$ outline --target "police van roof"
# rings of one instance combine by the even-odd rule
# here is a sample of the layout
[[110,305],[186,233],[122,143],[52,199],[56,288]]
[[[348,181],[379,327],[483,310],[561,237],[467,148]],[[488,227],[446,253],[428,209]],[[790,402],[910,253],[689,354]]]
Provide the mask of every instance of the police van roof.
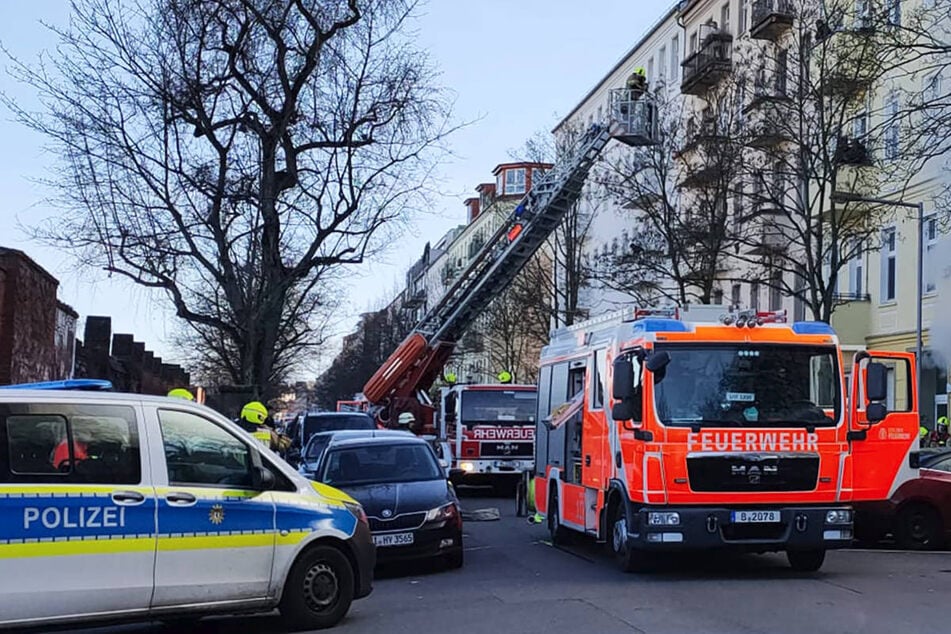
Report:
[[35,390],[53,390],[76,391],[113,391],[113,385],[110,381],[98,379],[69,379],[66,380],[26,383],[0,386],[0,389]]

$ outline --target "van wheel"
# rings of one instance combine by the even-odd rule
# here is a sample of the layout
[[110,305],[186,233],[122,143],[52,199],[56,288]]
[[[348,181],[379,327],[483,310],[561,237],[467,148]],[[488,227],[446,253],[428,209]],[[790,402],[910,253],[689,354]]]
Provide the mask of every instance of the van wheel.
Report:
[[558,507],[558,500],[557,489],[553,487],[550,494],[548,504],[547,522],[552,544],[557,545],[562,545],[566,543],[568,539],[567,529],[561,525]]
[[628,526],[626,506],[623,502],[618,505],[611,526],[611,537],[610,546],[615,559],[620,569],[624,572],[649,572],[653,566],[653,558],[649,553],[631,547],[628,535]]
[[799,572],[817,572],[823,565],[826,553],[825,549],[815,549],[813,550],[796,550],[786,551],[787,559],[792,569]]
[[303,553],[295,563],[288,575],[279,608],[282,616],[289,627],[300,630],[329,628],[340,622],[349,610],[354,594],[354,571],[348,558],[337,548],[330,546],[316,546]]

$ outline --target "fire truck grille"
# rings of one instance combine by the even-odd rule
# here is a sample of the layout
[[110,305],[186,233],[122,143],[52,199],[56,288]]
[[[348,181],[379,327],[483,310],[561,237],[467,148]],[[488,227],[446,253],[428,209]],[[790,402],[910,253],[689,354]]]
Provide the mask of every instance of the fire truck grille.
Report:
[[481,442],[481,457],[485,458],[498,457],[506,458],[511,457],[529,457],[533,455],[533,444],[529,442],[486,441]]
[[702,492],[805,491],[814,490],[817,484],[819,465],[819,456],[815,454],[733,454],[727,455],[687,457],[687,466],[691,490]]
[[420,527],[424,523],[426,512],[418,512],[400,515],[394,518],[386,520],[375,517],[368,517],[369,525],[372,533],[400,530],[415,529]]

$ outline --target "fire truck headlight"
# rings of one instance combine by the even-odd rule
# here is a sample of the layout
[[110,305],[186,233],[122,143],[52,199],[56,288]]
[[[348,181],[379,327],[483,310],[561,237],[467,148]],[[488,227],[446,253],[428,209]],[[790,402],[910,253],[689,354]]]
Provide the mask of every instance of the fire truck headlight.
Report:
[[460,469],[463,471],[467,472],[471,472],[473,471],[475,467],[473,463],[469,462],[464,462],[460,463]]
[[651,526],[675,526],[680,524],[680,517],[678,512],[650,512],[648,515],[648,524]]
[[852,519],[851,511],[846,509],[840,510],[831,510],[827,512],[825,520],[826,524],[846,524],[851,523]]

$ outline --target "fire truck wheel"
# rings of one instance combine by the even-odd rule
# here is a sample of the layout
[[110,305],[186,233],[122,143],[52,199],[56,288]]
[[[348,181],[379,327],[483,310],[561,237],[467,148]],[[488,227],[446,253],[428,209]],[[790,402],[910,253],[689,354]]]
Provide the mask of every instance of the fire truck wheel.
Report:
[[611,549],[616,561],[623,572],[648,572],[652,567],[652,559],[649,553],[631,547],[628,535],[628,524],[626,516],[626,504],[620,503],[612,521]]
[[547,519],[548,527],[552,544],[557,545],[562,545],[566,543],[568,537],[566,528],[560,524],[560,520],[558,500],[557,489],[553,487],[549,497]]
[[896,519],[895,535],[898,545],[902,548],[912,550],[925,550],[940,547],[941,543],[942,528],[940,516],[933,507],[923,504],[913,504],[902,509]]
[[787,558],[790,565],[793,570],[801,572],[816,572],[821,568],[824,562],[826,552],[823,548],[813,550],[795,550],[787,551]]

